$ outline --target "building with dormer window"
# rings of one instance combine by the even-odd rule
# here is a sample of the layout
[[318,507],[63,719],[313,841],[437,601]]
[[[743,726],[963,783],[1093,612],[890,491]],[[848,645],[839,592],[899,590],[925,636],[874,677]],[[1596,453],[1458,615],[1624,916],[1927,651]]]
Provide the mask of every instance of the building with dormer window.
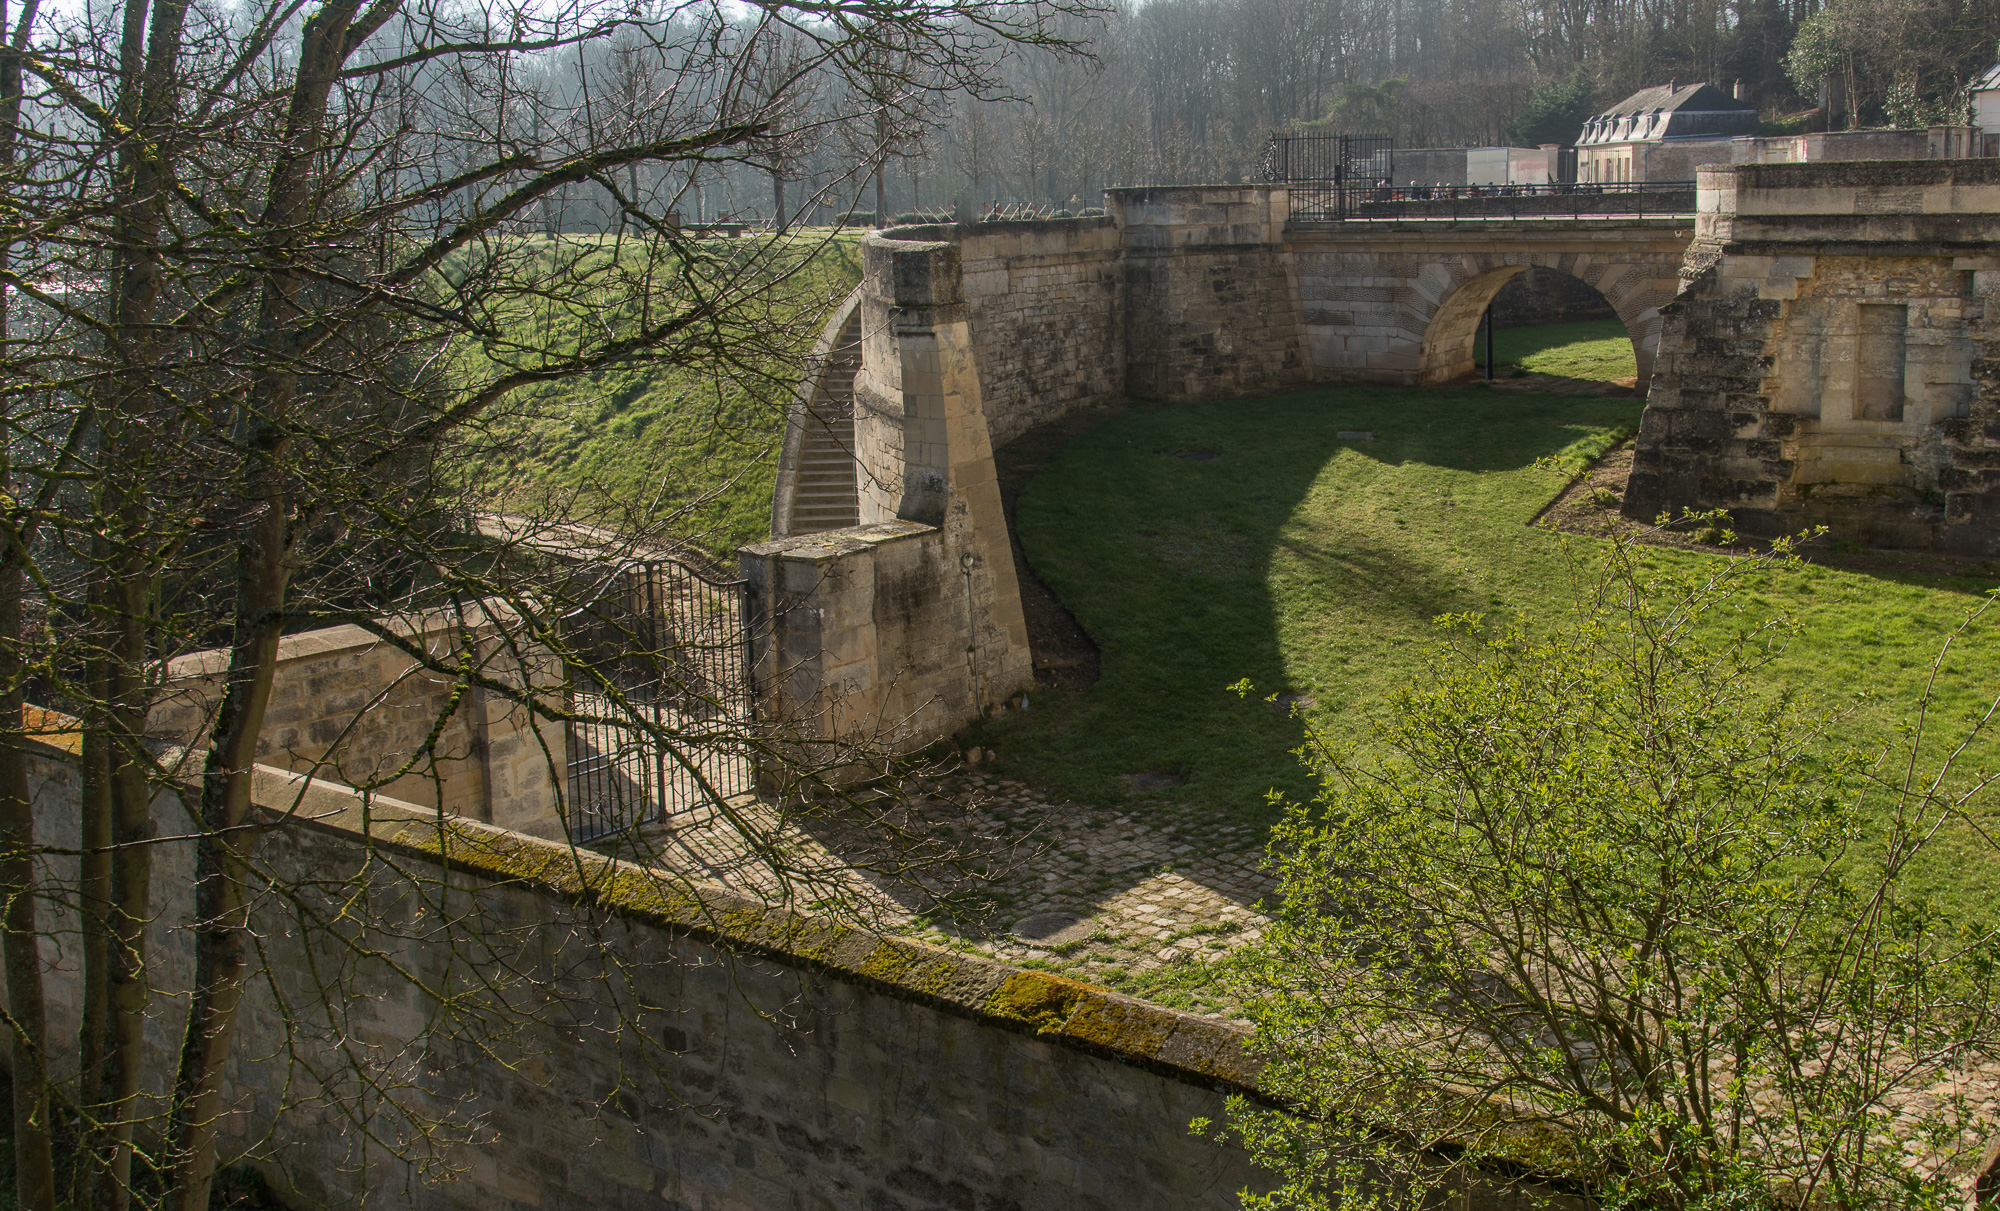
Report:
[[1730,160],[1729,154],[1701,156],[1695,145],[1754,135],[1759,121],[1756,107],[1706,83],[1682,86],[1672,81],[1665,85],[1640,90],[1616,106],[1588,120],[1578,140],[1577,179],[1581,182],[1632,182],[1691,179],[1693,163]]

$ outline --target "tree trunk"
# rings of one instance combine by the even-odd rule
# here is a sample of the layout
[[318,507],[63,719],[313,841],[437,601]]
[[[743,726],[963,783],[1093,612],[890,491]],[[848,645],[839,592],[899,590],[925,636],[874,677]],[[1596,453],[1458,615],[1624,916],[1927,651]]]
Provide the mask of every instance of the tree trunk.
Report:
[[[147,554],[149,464],[161,434],[146,423],[155,410],[146,378],[164,347],[154,319],[161,287],[159,236],[166,214],[162,169],[128,141],[118,147],[116,196],[118,239],[109,276],[114,313],[112,358],[127,367],[100,414],[104,474],[98,506],[110,536],[100,544],[92,599],[102,608],[106,650],[91,685],[102,712],[88,740],[91,778],[103,780],[92,813],[107,813],[111,853],[105,890],[103,968],[86,981],[99,990],[103,1008],[90,1011],[102,1065],[101,1083],[85,1095],[98,1103],[99,1139],[84,1150],[100,1159],[89,1196],[100,1211],[123,1211],[130,1203],[133,1132],[144,1057],[144,1028],[149,986],[143,924],[151,917],[151,787],[142,746],[147,708],[145,673],[150,657],[146,619],[154,571]],[[187,0],[128,1],[121,33],[118,115],[167,154],[161,135],[174,117]]]
[[265,276],[255,341],[259,365],[245,407],[246,456],[243,499],[249,520],[235,550],[237,601],[223,701],[217,714],[202,779],[196,878],[196,972],[176,1083],[173,1204],[177,1211],[206,1211],[216,1169],[221,1087],[249,964],[248,860],[255,833],[250,822],[256,748],[273,681],[296,539],[289,479],[289,420],[296,393],[299,272],[292,265],[309,233],[312,176],[330,88],[337,77],[358,0],[344,5],[328,3],[306,22],[286,124],[285,150],[274,165],[262,225],[274,253]]
[[[52,1211],[56,1204],[46,1062],[47,1036],[36,903],[35,834],[28,779],[24,711],[23,562],[26,554],[18,534],[11,536],[0,553],[0,893],[6,900],[0,911],[0,968],[4,968],[7,1003],[14,1024],[10,1044],[13,1092],[12,1109],[16,1202],[23,1211]],[[0,168],[10,168],[15,160],[23,75],[17,55],[9,53],[0,69]],[[33,24],[35,5],[29,1],[8,44],[11,51],[23,50]],[[11,494],[13,476],[5,443],[0,443],[0,494]],[[0,343],[6,342],[10,318],[6,296],[0,293]],[[11,248],[0,245],[0,271],[10,270]],[[0,1],[0,36],[8,35],[8,8]]]
[[[101,1118],[106,1091],[106,1064],[110,1016],[108,983],[113,882],[113,836],[109,752],[99,704],[104,700],[109,668],[100,653],[92,651],[87,661],[82,750],[78,907],[80,916],[82,1008],[78,1042],[79,1072],[78,1100],[90,1117]],[[72,1180],[79,1189],[89,1190],[100,1185],[93,1174],[103,1169],[111,1159],[102,1140],[80,1139],[85,1171]],[[103,575],[92,569],[88,611],[93,620],[102,616]],[[92,555],[94,564],[103,559],[103,543],[95,542]]]
[[21,568],[11,552],[0,564],[0,688],[0,719],[5,719],[5,743],[0,745],[0,894],[6,897],[0,913],[0,964],[4,964],[8,1011],[13,1019],[11,1051],[15,1192],[18,1205],[26,1211],[54,1211],[55,1199],[46,1063],[46,1027],[37,918],[33,814],[29,797],[23,717],[22,670],[18,640],[21,635]]

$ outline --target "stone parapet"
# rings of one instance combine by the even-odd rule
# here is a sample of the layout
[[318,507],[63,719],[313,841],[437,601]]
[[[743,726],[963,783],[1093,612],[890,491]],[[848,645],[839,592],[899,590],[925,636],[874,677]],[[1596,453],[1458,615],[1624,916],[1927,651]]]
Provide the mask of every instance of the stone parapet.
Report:
[[1226,186],[1125,187],[1105,191],[1127,250],[1281,244],[1290,212],[1288,190],[1281,186]]
[[[1697,239],[1726,243],[1854,244],[1871,253],[1964,251],[2000,240],[2000,159],[1835,162],[1702,167],[1697,174]],[[1886,247],[1895,243],[1914,246],[1899,250]]]
[[[560,836],[557,778],[550,755],[564,753],[564,725],[537,716],[524,704],[431,669],[458,661],[469,644],[481,676],[532,693],[561,694],[564,671],[552,652],[533,657],[534,647],[500,632],[514,617],[485,614],[506,609],[496,601],[461,614],[446,609],[380,620],[385,636],[348,624],[290,635],[280,641],[271,695],[255,754],[260,761],[350,784],[388,778],[382,793],[538,835]],[[187,654],[168,662],[148,721],[149,737],[188,749],[203,745],[220,701],[230,653],[219,648]],[[400,765],[429,756],[399,774]]]

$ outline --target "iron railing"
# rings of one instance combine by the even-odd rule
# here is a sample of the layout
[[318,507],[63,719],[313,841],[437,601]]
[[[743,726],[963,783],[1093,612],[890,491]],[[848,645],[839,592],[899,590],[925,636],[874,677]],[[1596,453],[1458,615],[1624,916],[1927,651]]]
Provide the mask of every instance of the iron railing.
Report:
[[1552,182],[1541,184],[1454,186],[1393,184],[1393,178],[1362,182],[1350,180],[1337,182],[1297,181],[1287,184],[1292,222],[1340,222],[1371,219],[1566,218],[1684,217],[1695,212],[1694,182],[1686,181],[1611,183]]
[[752,790],[755,774],[751,740],[755,715],[749,587],[746,581],[723,579],[678,559],[628,561],[595,581],[586,603],[565,618],[565,639],[572,656],[573,707],[581,717],[569,723],[567,741],[567,794],[572,837],[589,841]]

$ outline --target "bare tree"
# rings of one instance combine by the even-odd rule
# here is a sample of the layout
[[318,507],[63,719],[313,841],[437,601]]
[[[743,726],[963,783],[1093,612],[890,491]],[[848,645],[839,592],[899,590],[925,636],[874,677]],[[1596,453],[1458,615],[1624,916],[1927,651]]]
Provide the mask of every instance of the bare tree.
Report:
[[[248,918],[260,881],[253,777],[282,635],[333,621],[379,626],[382,614],[501,598],[502,650],[554,652],[558,668],[590,667],[547,613],[587,590],[552,562],[474,540],[453,458],[474,449],[484,420],[520,392],[613,366],[680,366],[781,381],[824,300],[796,297],[814,248],[782,240],[704,243],[666,223],[663,204],[702,168],[751,168],[853,119],[793,103],[819,86],[918,96],[991,90],[997,45],[1058,46],[1041,0],[933,5],[868,14],[777,4],[740,21],[726,4],[694,2],[648,11],[594,0],[468,7],[423,0],[276,0],[216,11],[179,0],[130,0],[112,8],[18,15],[0,75],[0,170],[7,173],[4,358],[11,496],[0,568],[0,660],[6,664],[0,834],[18,1196],[24,1208],[55,1207],[54,1115],[76,1131],[73,1206],[128,1207],[152,1173],[174,1207],[206,1208],[218,1161],[221,1084],[247,987],[262,974]],[[195,816],[196,971],[168,1104],[150,1123],[167,1147],[142,1154],[136,1128],[156,1113],[141,1094],[152,974],[145,939],[155,871],[154,798],[165,788],[185,793]],[[84,776],[80,865],[73,885],[49,882],[27,796],[22,699],[28,685],[80,720]],[[38,951],[49,928],[37,906],[77,919],[85,965],[79,1078],[53,1087]],[[228,652],[217,703],[190,756],[163,757],[146,733],[167,660],[215,645]],[[495,675],[479,658],[412,652],[469,691],[512,695],[548,718],[571,712],[565,684]],[[588,193],[616,219],[603,237],[551,238],[548,210]],[[597,705],[684,758],[693,734],[608,692]],[[787,859],[759,838],[764,825],[722,811],[717,821],[777,868]],[[672,541],[670,515],[621,541]],[[421,750],[403,756],[405,773],[438,759]],[[772,742],[764,757],[782,765],[798,750]]]

